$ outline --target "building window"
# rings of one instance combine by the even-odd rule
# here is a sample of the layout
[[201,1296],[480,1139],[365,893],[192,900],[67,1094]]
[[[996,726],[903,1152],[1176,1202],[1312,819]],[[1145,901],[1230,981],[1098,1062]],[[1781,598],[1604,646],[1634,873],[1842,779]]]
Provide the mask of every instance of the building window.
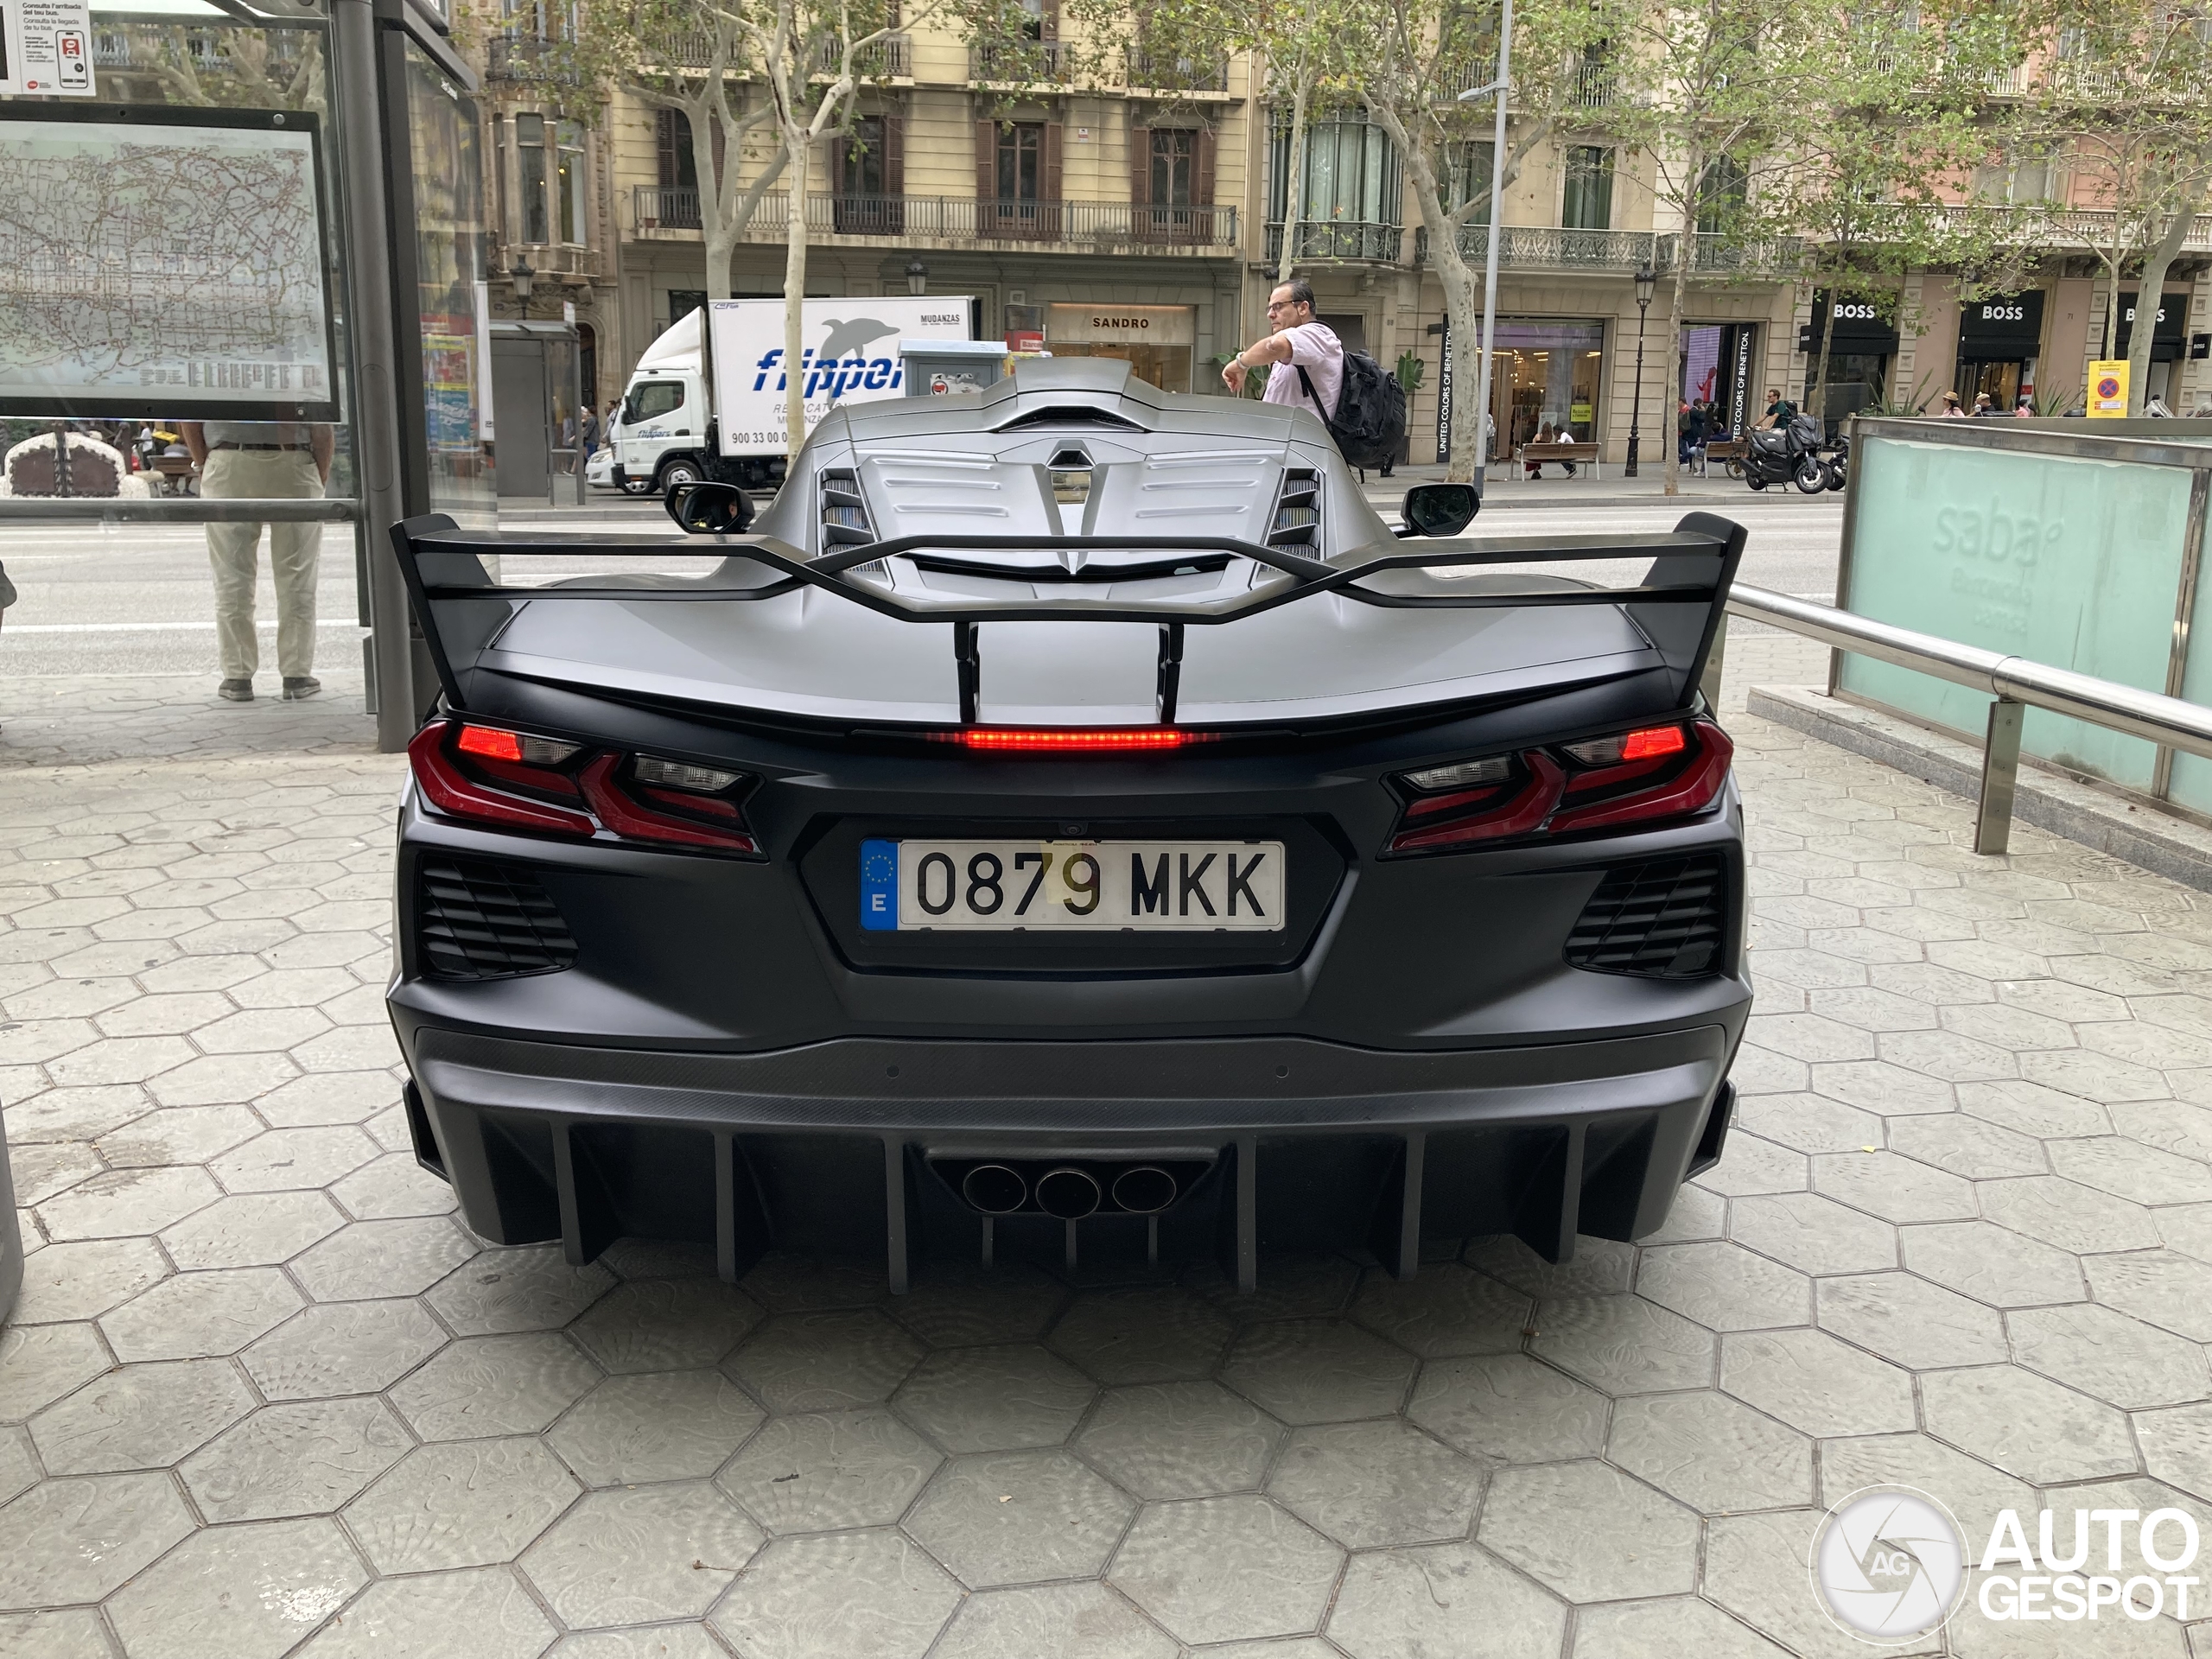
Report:
[[662,189],[697,188],[696,162],[689,119],[682,111],[663,109],[656,113],[657,183]]
[[855,196],[879,197],[892,194],[887,187],[885,168],[887,143],[885,116],[861,116],[854,121],[842,160],[841,194]]
[[545,120],[541,114],[524,113],[515,116],[518,189],[520,199],[520,240],[528,245],[544,245],[550,241],[551,213],[549,194],[550,175]]
[[1149,204],[1160,207],[1187,207],[1194,203],[1193,181],[1197,133],[1188,129],[1155,128],[1149,130],[1150,165]]
[[[1400,222],[1400,175],[1397,158],[1386,132],[1357,111],[1307,126],[1300,219],[1309,223],[1349,222],[1395,226]],[[1287,201],[1291,132],[1287,111],[1278,111],[1273,138],[1269,213],[1272,222],[1282,223]]]
[[1039,200],[1043,167],[1044,125],[1039,123],[1016,123],[997,128],[996,158],[997,199],[1002,201],[1033,202]]
[[1748,199],[1748,172],[1742,163],[1725,156],[1709,164],[1700,182],[1695,226],[1700,234],[1723,234],[1730,231],[1740,219]]
[[1613,151],[1607,147],[1574,146],[1568,149],[1561,219],[1564,229],[1603,230],[1611,229],[1612,189],[1614,172]]
[[1454,213],[1479,198],[1482,203],[1464,222],[1475,226],[1488,226],[1491,221],[1491,206],[1488,199],[1492,181],[1494,145],[1489,141],[1452,142],[1446,149],[1447,196],[1446,210]]
[[556,191],[558,200],[560,240],[564,244],[581,246],[588,244],[588,217],[582,130],[577,123],[562,120],[556,127],[557,147]]

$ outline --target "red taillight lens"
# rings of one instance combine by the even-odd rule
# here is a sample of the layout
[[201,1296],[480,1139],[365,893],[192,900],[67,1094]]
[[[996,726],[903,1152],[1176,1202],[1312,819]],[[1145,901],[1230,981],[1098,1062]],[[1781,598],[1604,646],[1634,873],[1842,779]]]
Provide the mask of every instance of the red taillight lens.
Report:
[[1176,748],[1200,740],[1200,735],[1166,727],[1143,727],[1126,728],[1082,729],[1075,728],[967,728],[947,735],[967,748],[987,751],[1047,753],[1158,751]]
[[523,761],[523,741],[519,734],[509,731],[464,724],[454,746],[461,753],[493,760],[518,763]]
[[[457,818],[567,836],[590,837],[597,828],[589,815],[495,788],[463,771],[447,745],[454,727],[448,721],[433,721],[418,732],[408,747],[412,772],[425,798],[439,811]],[[514,739],[514,734],[497,732],[496,735]]]
[[601,754],[587,765],[578,778],[585,798],[605,826],[623,839],[748,854],[758,852],[757,843],[747,830],[735,802],[721,797],[703,795],[687,800],[675,790],[639,786],[635,779],[621,777],[624,756],[611,753]]
[[1484,787],[1422,791],[1421,785],[1466,774],[1487,777],[1497,767],[1497,760],[1428,769],[1395,779],[1407,801],[1387,849],[1393,853],[1435,851],[1534,835],[1556,835],[1682,817],[1707,809],[1719,798],[1729,770],[1733,746],[1717,725],[1700,721],[1635,731],[1564,747],[1555,753],[1536,748],[1512,757],[1509,776]]

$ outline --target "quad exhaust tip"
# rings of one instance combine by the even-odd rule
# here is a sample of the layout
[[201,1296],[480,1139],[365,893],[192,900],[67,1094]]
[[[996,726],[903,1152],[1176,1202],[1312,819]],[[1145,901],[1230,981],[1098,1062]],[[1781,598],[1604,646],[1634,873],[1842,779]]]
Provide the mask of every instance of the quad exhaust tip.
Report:
[[1027,1184],[1017,1172],[1001,1164],[988,1163],[975,1166],[963,1178],[961,1189],[964,1199],[975,1209],[987,1215],[1008,1215],[1020,1209],[1028,1195]]
[[1097,1211],[1103,1194],[1097,1180],[1084,1170],[1065,1166],[1049,1171],[1036,1182],[1035,1195],[1039,1207],[1047,1214],[1065,1221],[1080,1220]]
[[1115,1178],[1111,1189],[1112,1198],[1120,1210],[1130,1214],[1155,1215],[1169,1208],[1176,1198],[1179,1185],[1171,1173],[1154,1166],[1144,1165],[1125,1169]]

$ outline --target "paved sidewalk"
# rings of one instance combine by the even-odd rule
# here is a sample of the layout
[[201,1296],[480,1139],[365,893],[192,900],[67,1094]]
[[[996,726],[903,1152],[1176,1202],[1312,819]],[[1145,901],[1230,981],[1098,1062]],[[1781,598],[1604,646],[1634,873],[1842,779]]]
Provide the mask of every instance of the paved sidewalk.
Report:
[[[699,1253],[628,1243],[582,1271],[550,1249],[486,1249],[406,1153],[394,1048],[383,1014],[396,761],[278,704],[323,747],[117,759],[0,772],[0,1087],[30,1255],[18,1317],[0,1336],[0,1659],[798,1658],[879,1656],[1288,1659],[1847,1659],[1867,1652],[1815,1611],[1804,1554],[1821,1506],[1870,1482],[1909,1481],[1950,1503],[1977,1549],[1999,1508],[2181,1508],[2212,1532],[2212,899],[2028,830],[2007,859],[1974,858],[1961,803],[1868,761],[1732,715],[1751,826],[1758,1004],[1729,1153],[1640,1249],[1587,1240],[1572,1266],[1549,1268],[1510,1239],[1473,1239],[1400,1285],[1353,1259],[1264,1263],[1259,1294],[1241,1300],[1209,1269],[1167,1281],[1074,1286],[1036,1271],[936,1272],[893,1300],[875,1264],[772,1258],[732,1290]],[[1955,1624],[1961,1659],[2212,1659],[2212,1625],[2117,1619],[2094,1625]],[[1821,656],[1790,636],[1740,631],[1730,644],[1732,704],[1749,677],[1812,680]]]

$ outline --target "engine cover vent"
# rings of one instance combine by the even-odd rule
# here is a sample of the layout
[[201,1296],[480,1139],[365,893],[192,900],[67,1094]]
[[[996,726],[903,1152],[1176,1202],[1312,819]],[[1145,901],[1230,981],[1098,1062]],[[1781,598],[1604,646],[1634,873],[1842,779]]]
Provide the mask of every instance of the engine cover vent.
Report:
[[1727,877],[1719,857],[1703,855],[1618,868],[1608,872],[1580,915],[1566,945],[1565,957],[1570,966],[1595,971],[1669,978],[1689,978],[1719,973],[1726,932]]
[[534,875],[524,868],[482,860],[425,859],[418,868],[416,887],[418,937],[426,976],[448,980],[477,981],[558,971],[574,965],[576,944],[563,917]]

